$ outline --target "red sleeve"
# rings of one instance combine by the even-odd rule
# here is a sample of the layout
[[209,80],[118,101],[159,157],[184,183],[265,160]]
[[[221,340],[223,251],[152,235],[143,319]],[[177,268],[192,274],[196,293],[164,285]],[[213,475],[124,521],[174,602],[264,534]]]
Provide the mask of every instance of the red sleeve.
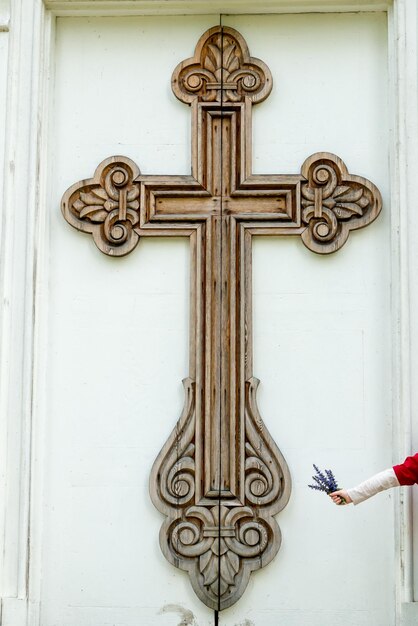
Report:
[[404,463],[394,466],[393,469],[399,481],[400,485],[412,485],[418,483],[418,453],[413,456],[407,457],[404,462]]

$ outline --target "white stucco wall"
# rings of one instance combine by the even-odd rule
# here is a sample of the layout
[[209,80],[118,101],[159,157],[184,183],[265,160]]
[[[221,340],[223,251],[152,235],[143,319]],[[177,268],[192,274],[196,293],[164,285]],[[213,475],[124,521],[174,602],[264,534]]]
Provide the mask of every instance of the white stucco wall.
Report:
[[[41,626],[81,626],[118,623],[128,626],[177,624],[180,618],[175,612],[159,613],[166,604],[181,605],[194,614],[198,626],[213,624],[213,614],[196,599],[185,575],[166,563],[157,546],[161,517],[152,507],[146,490],[151,464],[182,409],[182,378],[187,375],[188,245],[183,239],[143,240],[127,259],[110,259],[99,253],[90,239],[67,226],[58,210],[61,193],[75,181],[92,175],[97,164],[112,153],[133,157],[143,172],[180,174],[189,172],[189,110],[171,94],[169,78],[178,61],[191,55],[199,35],[216,21],[213,16],[186,17],[62,18],[57,23],[51,170],[49,300],[42,595]],[[373,14],[224,17],[222,23],[236,27],[247,40],[251,53],[269,64],[275,84],[272,95],[254,112],[254,172],[297,172],[306,156],[321,149],[338,153],[352,172],[371,178],[383,192],[384,213],[374,225],[353,234],[342,251],[326,259],[312,254],[296,239],[257,239],[254,243],[254,275],[255,373],[261,380],[259,403],[262,416],[289,463],[294,483],[291,501],[278,520],[283,532],[283,545],[274,563],[254,575],[241,602],[221,615],[221,625],[252,624],[389,626],[394,623],[394,542],[391,494],[386,494],[357,509],[336,509],[325,497],[307,490],[312,462],[332,467],[343,484],[349,484],[391,464],[390,229],[386,16]]]

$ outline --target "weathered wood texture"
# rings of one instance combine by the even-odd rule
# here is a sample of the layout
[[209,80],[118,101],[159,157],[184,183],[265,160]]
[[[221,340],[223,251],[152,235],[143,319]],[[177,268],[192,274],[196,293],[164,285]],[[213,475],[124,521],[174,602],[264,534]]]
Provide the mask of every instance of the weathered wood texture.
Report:
[[77,229],[91,233],[98,248],[107,255],[122,256],[133,250],[141,236],[179,235],[190,236],[191,258],[190,373],[184,382],[186,399],[183,413],[155,462],[150,477],[150,494],[155,505],[166,517],[160,533],[160,545],[168,561],[188,572],[195,592],[206,605],[220,611],[236,602],[245,590],[251,572],[271,562],[280,547],[281,534],[274,516],[287,504],[292,486],[287,464],[260,418],[256,402],[257,381],[252,372],[251,265],[251,235],[300,235],[304,244],[315,253],[326,254],[339,250],[351,231],[365,226],[376,218],[381,208],[381,194],[369,180],[349,174],[340,157],[324,152],[313,154],[304,163],[299,175],[253,175],[251,165],[251,107],[268,96],[273,85],[270,71],[262,61],[251,57],[243,37],[232,28],[216,26],[201,36],[193,57],[180,63],[173,73],[172,86],[175,96],[192,107],[192,172],[190,176],[142,176],[136,164],[124,157],[113,156],[100,163],[93,178],[76,183],[63,195],[62,208],[66,220]]

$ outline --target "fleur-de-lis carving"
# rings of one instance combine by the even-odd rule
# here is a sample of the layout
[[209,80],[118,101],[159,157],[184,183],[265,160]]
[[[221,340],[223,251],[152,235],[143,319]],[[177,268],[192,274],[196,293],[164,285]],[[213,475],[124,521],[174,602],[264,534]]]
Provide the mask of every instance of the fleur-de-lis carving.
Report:
[[304,243],[311,250],[322,254],[333,252],[344,244],[350,231],[363,227],[373,221],[379,213],[381,206],[380,195],[377,189],[370,181],[358,176],[350,175],[343,161],[338,157],[330,153],[321,153],[320,157],[313,155],[306,160],[302,167],[302,173],[307,182],[302,184],[301,191],[302,222],[309,227],[301,235]]
[[245,506],[229,508],[220,504],[211,508],[200,506],[192,506],[185,511],[184,516],[173,522],[166,537],[169,558],[191,573],[196,573],[191,578],[194,589],[200,597],[204,594],[206,604],[215,608],[221,603],[225,608],[234,602],[237,593],[247,585],[251,571],[257,568],[260,557],[267,564],[274,555],[269,554],[269,540],[278,529],[274,518],[265,519],[256,516],[252,508]]
[[243,38],[234,30],[224,26],[220,32],[219,27],[214,27],[198,42],[194,56],[178,65],[173,74],[172,82],[174,94],[182,101],[189,103],[196,99],[206,102],[226,103],[243,101],[246,96],[253,102],[258,102],[266,98],[272,89],[272,79],[270,71],[262,61],[250,56],[247,46]]
[[139,221],[139,204],[140,185],[134,182],[135,177],[139,175],[139,169],[135,163],[126,157],[112,157],[101,162],[97,168],[93,178],[79,182],[69,188],[63,198],[62,209],[65,217],[69,223],[79,230],[91,233],[96,244],[101,251],[107,254],[115,256],[122,256],[130,252],[138,244],[139,236],[134,230]]

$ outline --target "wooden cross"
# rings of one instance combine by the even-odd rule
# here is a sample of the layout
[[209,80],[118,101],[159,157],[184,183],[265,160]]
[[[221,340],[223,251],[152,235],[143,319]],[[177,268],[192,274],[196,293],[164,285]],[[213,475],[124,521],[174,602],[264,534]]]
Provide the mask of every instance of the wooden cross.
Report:
[[66,220],[77,229],[92,234],[97,247],[107,255],[122,256],[132,251],[143,236],[189,236],[191,255],[190,372],[185,382],[185,408],[176,426],[154,463],[149,484],[152,502],[167,517],[160,531],[160,545],[167,560],[189,573],[195,593],[208,606],[218,611],[234,604],[244,592],[251,572],[271,562],[280,547],[281,535],[274,517],[288,502],[292,485],[287,464],[263,423],[256,406],[257,381],[252,370],[251,244],[253,235],[300,235],[307,248],[319,254],[333,253],[345,243],[350,231],[366,226],[376,218],[382,206],[378,189],[365,178],[350,175],[341,159],[331,153],[315,153],[304,162],[300,175],[253,175],[251,165],[251,106],[267,98],[273,85],[270,71],[262,61],[251,57],[243,37],[232,28],[215,26],[201,36],[193,57],[179,64],[172,75],[172,87],[175,95],[192,109],[192,176],[142,176],[136,164],[126,157],[113,156],[100,163],[93,178],[76,183],[63,195],[62,208]]

